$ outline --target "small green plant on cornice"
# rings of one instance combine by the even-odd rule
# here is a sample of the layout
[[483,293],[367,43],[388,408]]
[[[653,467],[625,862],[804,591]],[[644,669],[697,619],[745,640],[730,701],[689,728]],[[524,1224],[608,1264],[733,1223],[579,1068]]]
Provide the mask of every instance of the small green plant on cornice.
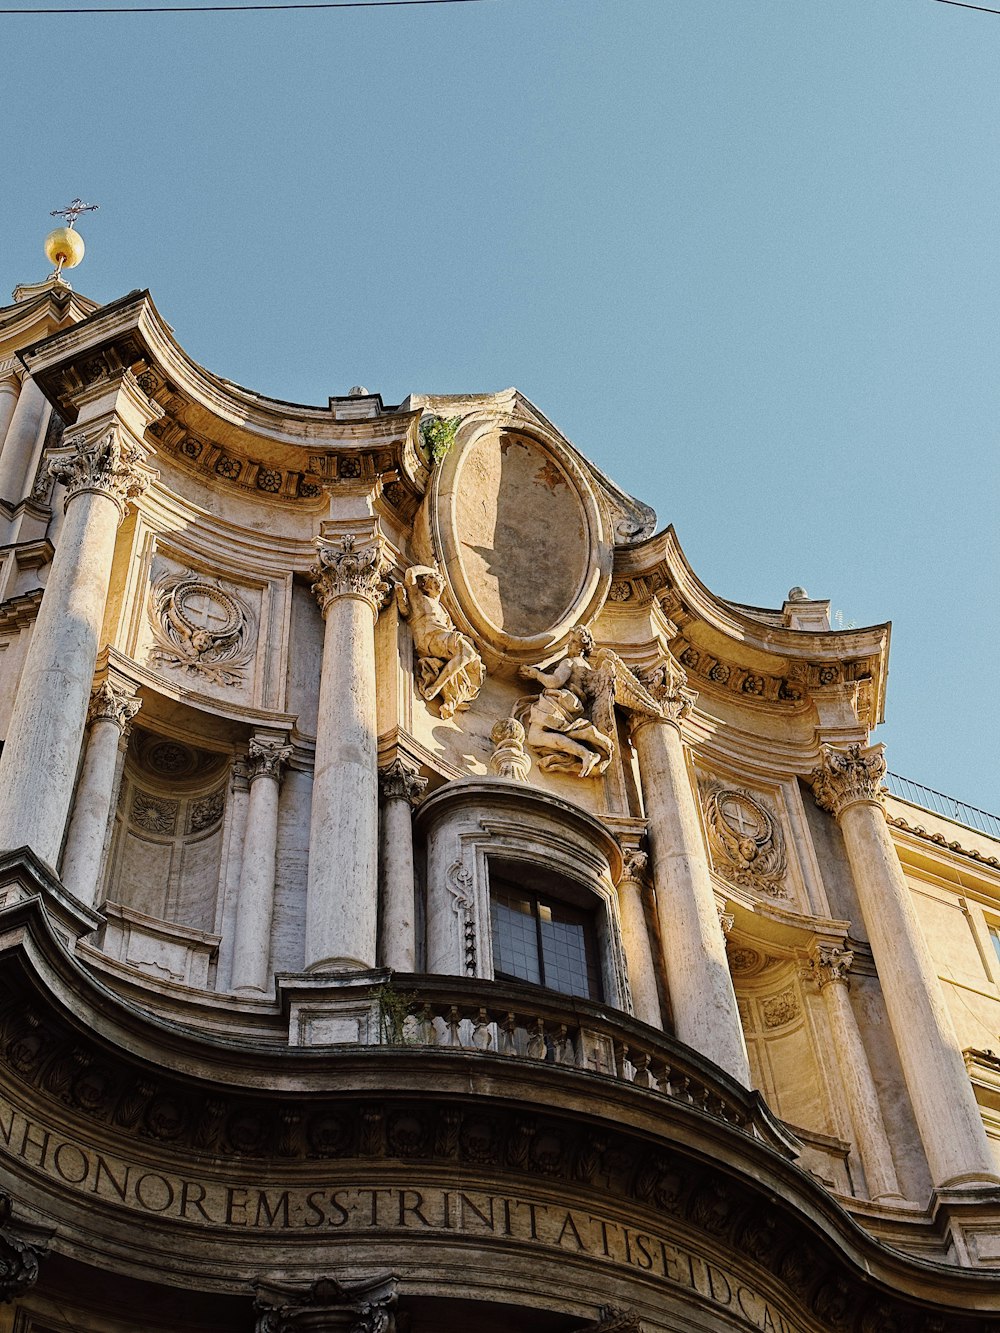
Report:
[[391,1045],[406,1045],[411,1043],[405,1032],[405,1022],[416,1006],[417,996],[413,993],[408,993],[397,990],[391,977],[373,990],[373,996],[378,1006],[381,1043]]
[[420,423],[420,435],[422,443],[431,461],[432,466],[439,464],[453,445],[458,426],[462,420],[461,416],[446,419],[436,416],[427,416]]

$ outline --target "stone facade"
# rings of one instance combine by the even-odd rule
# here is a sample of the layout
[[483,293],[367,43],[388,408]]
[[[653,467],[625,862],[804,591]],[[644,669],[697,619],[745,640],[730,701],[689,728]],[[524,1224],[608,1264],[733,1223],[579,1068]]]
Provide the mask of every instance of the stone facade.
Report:
[[56,279],[19,290],[0,316],[0,812],[0,1329],[21,1333],[346,1330],[423,1333],[708,1330],[996,1333],[1000,1322],[1000,840],[885,792],[885,758],[870,734],[883,715],[889,627],[832,632],[824,604],[795,589],[780,610],[740,607],[709,592],[689,568],[673,531],[585,460],[519,392],[410,399],[394,407],[361,389],[316,408],[271,401],[210,374],[189,360],[145,292],[99,308]]

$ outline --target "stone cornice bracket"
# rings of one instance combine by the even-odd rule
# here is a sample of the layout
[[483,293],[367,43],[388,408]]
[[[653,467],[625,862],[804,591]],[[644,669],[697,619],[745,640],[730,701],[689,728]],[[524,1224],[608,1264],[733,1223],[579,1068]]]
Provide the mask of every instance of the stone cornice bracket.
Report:
[[316,538],[317,560],[311,570],[312,590],[316,596],[325,619],[332,602],[341,597],[355,597],[366,601],[376,617],[385,605],[390,591],[390,585],[386,577],[389,567],[383,542],[377,537],[369,545],[359,548],[355,534],[347,533],[332,541],[320,537]]
[[834,981],[849,987],[849,973],[854,963],[854,952],[830,941],[816,941],[813,945],[808,963],[807,974],[815,983],[819,991]]
[[412,806],[417,804],[426,788],[428,781],[397,757],[387,766],[379,770],[379,789],[385,800],[395,799],[404,800]]
[[88,724],[98,720],[107,720],[116,724],[124,737],[128,735],[133,721],[141,707],[141,702],[126,689],[118,687],[107,678],[92,692],[88,713]]
[[629,1308],[610,1305],[600,1306],[597,1321],[578,1327],[572,1333],[643,1333],[643,1326],[636,1311]]
[[253,736],[249,742],[247,763],[248,767],[248,780],[251,785],[257,778],[265,776],[279,782],[282,767],[292,757],[293,747],[280,740]]
[[147,464],[145,451],[117,425],[102,428],[96,436],[84,433],[70,440],[54,454],[48,466],[48,474],[67,489],[64,508],[78,495],[88,493],[101,494],[114,501],[120,511],[120,521],[124,521],[131,505],[138,500],[158,473]]
[[254,1333],[296,1333],[300,1330],[322,1330],[326,1333],[405,1333],[409,1320],[397,1312],[398,1298],[396,1277],[388,1276],[348,1286],[329,1278],[320,1279],[304,1290],[283,1284],[255,1282],[257,1320]]
[[8,1303],[22,1296],[37,1280],[40,1260],[47,1254],[46,1248],[28,1243],[20,1238],[9,1226],[12,1210],[11,1198],[5,1194],[0,1194],[0,1304]]
[[817,805],[837,818],[850,806],[860,803],[877,805],[884,810],[885,795],[882,783],[886,770],[883,745],[879,744],[866,748],[857,744],[842,750],[825,744],[821,749],[819,766],[809,775]]

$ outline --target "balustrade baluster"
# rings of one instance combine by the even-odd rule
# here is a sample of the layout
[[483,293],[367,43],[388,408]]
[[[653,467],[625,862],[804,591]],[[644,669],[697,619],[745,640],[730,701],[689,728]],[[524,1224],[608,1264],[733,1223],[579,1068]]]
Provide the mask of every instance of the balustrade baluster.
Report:
[[517,1023],[515,1014],[509,1011],[504,1019],[499,1025],[500,1034],[501,1054],[517,1057],[516,1033]]
[[528,1040],[526,1053],[529,1059],[545,1060],[547,1055],[547,1045],[545,1033],[544,1022],[541,1018],[537,1018],[534,1023]]
[[493,1038],[490,1029],[491,1020],[485,1008],[481,1006],[473,1023],[472,1045],[481,1050],[489,1049],[493,1044]]
[[462,1047],[460,1028],[461,1020],[460,1012],[457,1006],[453,1005],[449,1009],[446,1019],[449,1035],[448,1045],[455,1047]]
[[656,1082],[650,1070],[650,1055],[646,1053],[640,1053],[634,1063],[634,1072],[632,1081],[635,1085],[648,1088],[656,1086]]

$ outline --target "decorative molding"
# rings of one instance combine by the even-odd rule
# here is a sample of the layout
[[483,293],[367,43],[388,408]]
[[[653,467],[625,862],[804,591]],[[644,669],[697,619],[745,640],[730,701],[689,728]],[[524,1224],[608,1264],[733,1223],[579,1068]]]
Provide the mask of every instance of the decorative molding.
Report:
[[394,799],[403,800],[411,805],[416,805],[426,788],[429,781],[403,762],[400,758],[396,757],[388,766],[379,769],[379,788],[384,799],[389,800]]
[[376,617],[386,603],[391,588],[385,576],[389,569],[381,538],[357,550],[357,536],[348,532],[335,541],[328,541],[321,537],[316,538],[317,560],[311,571],[313,580],[312,589],[317,598],[324,618],[335,600],[341,597],[355,597],[367,601]]
[[446,584],[438,569],[424,565],[415,565],[407,569],[403,583],[395,586],[396,602],[400,615],[410,623],[417,662],[417,684],[422,698],[428,702],[438,699],[440,718],[448,720],[458,711],[467,710],[480,691],[486,674],[485,666],[470,639],[459,631],[440,600]]
[[703,787],[702,798],[710,853],[714,869],[729,882],[774,897],[788,897],[788,890],[784,882],[787,868],[784,840],[779,819],[760,799],[744,789],[731,787],[719,781],[711,781]]
[[474,879],[473,872],[459,860],[452,864],[445,877],[445,886],[452,897],[452,910],[459,919],[462,930],[464,949],[465,972],[467,976],[474,977],[477,973],[477,962],[476,929],[474,898]]
[[816,805],[838,818],[850,806],[860,803],[877,804],[884,812],[885,793],[882,783],[886,770],[883,745],[879,744],[866,748],[858,743],[844,750],[825,745],[821,746],[819,766],[810,774]]
[[488,762],[488,771],[490,775],[525,783],[530,769],[530,759],[525,750],[525,730],[520,721],[513,717],[498,720],[491,729],[490,736],[493,747],[493,751]]
[[986,856],[978,850],[964,847],[956,840],[949,840],[940,832],[929,832],[923,825],[911,825],[905,818],[888,815],[886,820],[891,826],[910,833],[914,836],[993,868],[1000,868],[1000,858],[993,856]]
[[149,663],[169,667],[217,685],[232,687],[244,684],[244,668],[252,661],[256,650],[256,618],[250,605],[230,588],[225,588],[219,579],[209,579],[191,570],[181,573],[165,572],[152,584],[149,597],[150,622],[156,642],[149,654]]
[[122,688],[114,686],[109,679],[105,679],[92,693],[88,710],[88,722],[92,724],[99,720],[110,721],[118,727],[123,737],[127,737],[134,719],[141,707],[141,702]]
[[80,435],[69,440],[49,463],[47,473],[67,489],[64,508],[78,495],[88,493],[100,494],[112,500],[119,509],[121,521],[125,518],[131,504],[137,501],[157,474],[146,462],[144,451],[116,425],[95,437]]
[[251,785],[258,778],[263,776],[276,781],[280,781],[282,767],[291,757],[294,748],[279,739],[252,737],[248,749],[248,777]]

